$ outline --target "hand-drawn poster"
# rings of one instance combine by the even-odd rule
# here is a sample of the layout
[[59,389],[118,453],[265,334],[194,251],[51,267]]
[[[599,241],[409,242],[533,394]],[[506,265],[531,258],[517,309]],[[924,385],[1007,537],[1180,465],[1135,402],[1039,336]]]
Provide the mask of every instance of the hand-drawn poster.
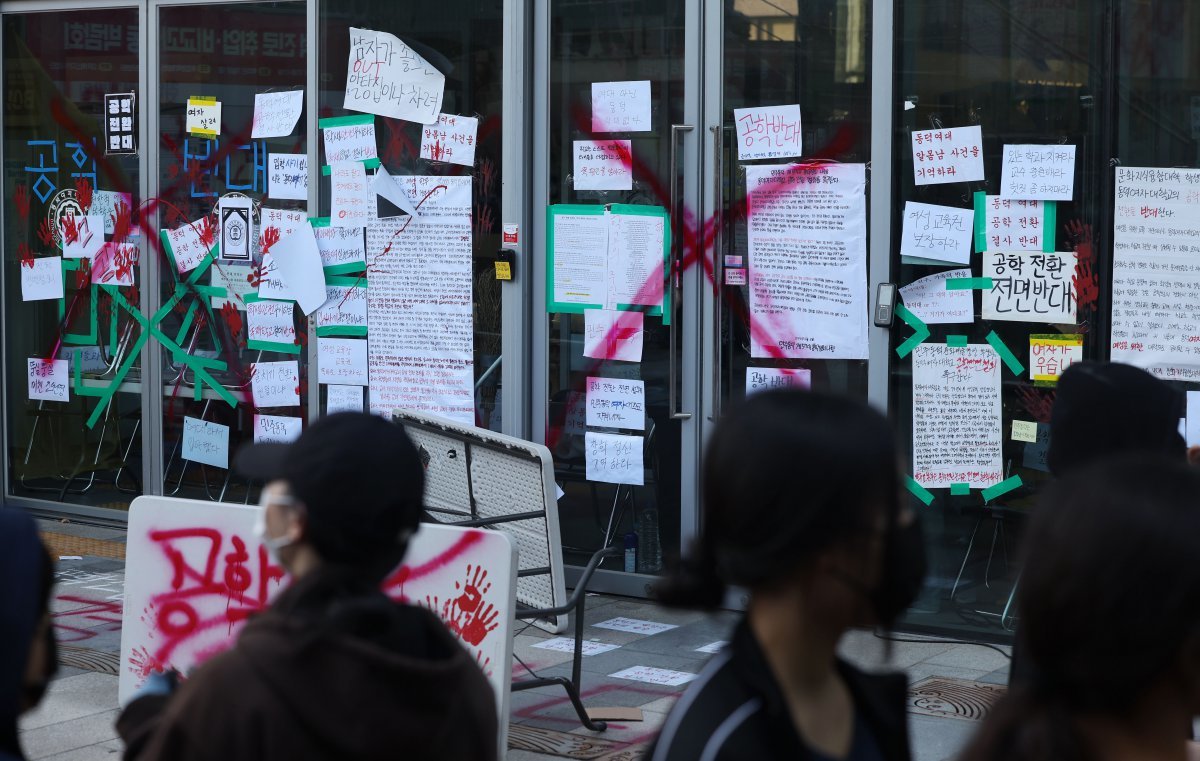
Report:
[[287,91],[260,93],[256,93],[252,124],[252,139],[290,136],[294,130],[304,105],[304,90],[291,90]]
[[591,124],[593,133],[610,132],[646,132],[651,130],[651,80],[640,81],[594,82],[591,86],[591,103],[592,107]]
[[1034,334],[1029,336],[1030,348],[1030,360],[1029,373],[1036,386],[1055,386],[1060,376],[1070,365],[1083,360],[1083,334]]
[[1057,253],[989,252],[982,255],[982,276],[991,279],[992,287],[982,291],[982,317],[989,320],[1036,322],[1059,324],[1075,324],[1077,319],[1076,298],[1074,280],[1077,256],[1072,252]]
[[757,392],[782,388],[789,388],[806,389],[811,388],[811,370],[804,368],[747,367],[745,392],[746,398]]
[[631,145],[631,140],[578,140],[573,142],[574,150],[573,169],[575,190],[628,190],[632,189],[633,175]]
[[865,165],[860,164],[814,165],[759,165],[746,167],[752,358],[867,359],[867,318]]
[[69,402],[70,386],[68,360],[62,359],[28,358],[27,364],[28,398],[34,400],[61,402]]
[[308,171],[306,154],[270,153],[268,164],[268,196],[273,199],[306,201],[308,196]]
[[192,96],[187,99],[185,130],[192,135],[208,138],[215,138],[221,134],[222,103],[213,97]]
[[918,131],[912,133],[914,177],[916,185],[939,184],[985,180],[982,147],[982,132],[980,126],[971,126]]
[[774,159],[802,156],[802,131],[800,105],[787,105],[734,109],[734,118],[739,160]]
[[1014,200],[1039,200],[1070,201],[1073,197],[1076,145],[1004,145],[1000,198]]
[[972,488],[986,488],[1003,480],[1001,400],[1001,358],[990,345],[948,346],[944,344],[922,343],[912,351],[913,415],[913,456],[914,478],[924,488],[948,488],[953,484],[966,483]]
[[645,430],[645,392],[644,381],[601,377],[588,377],[586,396],[586,425],[598,427],[638,430]]
[[62,262],[62,257],[55,256],[28,259],[21,262],[20,270],[21,274],[22,298],[25,301],[60,299],[64,298],[64,288]]
[[640,436],[633,436],[587,431],[585,435],[585,463],[587,480],[621,484],[644,485],[644,470],[643,459],[644,439]]
[[420,149],[420,158],[432,161],[437,161],[473,167],[474,163],[478,125],[478,118],[445,114],[439,114],[437,123],[422,127],[422,139]]
[[1055,248],[1057,220],[1057,204],[1053,201],[1037,201],[1007,200],[980,191],[975,194],[976,251],[1017,251],[1052,252]]
[[965,289],[957,290],[948,290],[946,284],[948,279],[971,278],[971,270],[968,268],[938,272],[915,281],[900,288],[899,292],[905,307],[924,322],[928,324],[961,323],[974,323],[974,291]]
[[901,245],[902,256],[931,260],[941,263],[968,264],[970,260],[974,227],[974,210],[911,202],[906,203],[904,212]]
[[1200,169],[1116,168],[1112,297],[1111,359],[1140,367],[1159,377],[1173,380],[1200,381],[1200,261]]
[[368,310],[369,392],[371,412],[388,415],[395,409],[423,411],[474,426],[471,177],[415,176],[398,178],[410,197],[425,198],[420,216],[381,220],[367,226],[367,257],[369,265]]
[[346,89],[343,108],[347,109],[426,124],[436,123],[442,104],[445,76],[406,43],[390,33],[351,27]]

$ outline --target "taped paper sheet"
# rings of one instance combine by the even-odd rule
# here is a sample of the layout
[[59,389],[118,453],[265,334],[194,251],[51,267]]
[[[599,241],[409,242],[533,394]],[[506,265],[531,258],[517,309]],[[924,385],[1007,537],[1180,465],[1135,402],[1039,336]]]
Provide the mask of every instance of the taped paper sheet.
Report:
[[926,324],[959,323],[974,323],[974,300],[973,291],[967,289],[947,290],[946,280],[954,279],[971,278],[970,268],[964,268],[939,272],[917,280],[898,289],[906,308]]
[[351,27],[346,89],[343,108],[426,124],[434,123],[441,110],[445,80],[445,76],[405,42],[390,33]]
[[913,415],[913,450],[914,480],[927,489],[948,488],[953,484],[965,483],[975,490],[989,487],[1004,480],[1003,468],[1000,382],[1001,378],[1001,358],[990,345],[949,346],[942,344],[922,343],[912,350]]

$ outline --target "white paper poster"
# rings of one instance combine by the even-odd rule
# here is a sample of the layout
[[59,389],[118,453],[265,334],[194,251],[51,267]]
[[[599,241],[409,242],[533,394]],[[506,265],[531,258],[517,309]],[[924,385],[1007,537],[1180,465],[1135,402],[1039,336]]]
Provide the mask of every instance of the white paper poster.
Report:
[[974,209],[964,209],[913,202],[906,202],[904,213],[901,246],[901,255],[958,264],[969,264],[970,260],[974,227]]
[[226,302],[232,302],[235,308],[242,310],[246,310],[245,296],[256,293],[256,289],[253,284],[252,267],[248,266],[239,266],[226,263],[213,266],[210,270],[210,286],[217,288],[225,288],[226,296],[211,296],[211,305],[214,310],[221,310]]
[[318,345],[318,379],[320,383],[339,385],[367,386],[369,381],[367,339],[350,339],[319,337],[317,341]]
[[278,232],[280,237],[285,237],[292,234],[300,227],[308,224],[305,213],[299,210],[283,209],[262,206],[261,211],[261,227],[265,229],[274,227]]
[[373,117],[337,117],[328,120],[324,119],[320,122],[323,138],[326,165],[349,161],[365,161],[378,158],[375,127]]
[[587,431],[585,435],[586,473],[587,480],[604,482],[643,485],[644,481],[643,456],[643,438],[639,436],[631,436]]
[[588,358],[632,362],[641,362],[644,337],[644,316],[642,312],[593,309],[588,309],[584,311],[585,325],[583,356]]
[[367,227],[367,255],[370,267],[368,294],[368,329],[371,412],[387,415],[398,408],[427,412],[474,426],[471,177],[418,176],[397,178],[410,198],[426,198],[420,216],[381,220]]
[[1070,201],[1073,197],[1076,149],[1075,145],[1004,145],[1000,198],[1014,200],[1053,200]]
[[738,157],[740,161],[797,157],[802,155],[802,130],[800,105],[787,105],[746,108],[734,110]]
[[751,357],[758,358],[867,359],[866,236],[865,168],[862,164],[831,165],[754,165],[746,167],[751,335]]
[[205,227],[202,219],[192,223],[186,223],[177,228],[166,232],[167,242],[175,261],[178,273],[182,275],[194,269],[202,263],[209,254],[212,245],[211,241],[206,242],[201,235],[201,229]]
[[1185,439],[1188,447],[1200,446],[1200,391],[1188,390],[1186,394],[1186,410]]
[[592,133],[615,132],[644,132],[651,131],[651,80],[640,81],[600,82],[591,84],[591,102],[592,106],[591,129]]
[[258,290],[259,297],[266,299],[285,300],[294,301],[295,297],[284,281],[281,271],[270,254],[264,254],[261,267],[261,275]]
[[554,301],[566,304],[583,304],[602,305],[607,302],[608,274],[608,241],[609,223],[607,215],[557,214],[553,216],[554,256]]
[[266,442],[289,443],[300,437],[302,429],[302,418],[294,417],[254,414],[253,421],[254,428],[253,437],[254,443]]
[[997,196],[987,195],[985,199],[983,247],[979,250],[1022,251],[1043,252],[1046,247],[1047,236],[1053,237],[1055,232],[1047,222],[1047,204],[1042,201],[1005,200]]
[[67,214],[62,216],[59,222],[62,242],[63,258],[92,258],[105,242],[104,234],[105,222],[104,218],[99,215],[74,216]]
[[324,271],[312,227],[304,223],[294,232],[281,238],[272,248],[272,260],[278,268],[284,282],[305,315],[311,314],[325,302],[326,296]]
[[229,194],[218,201],[219,246],[218,251],[221,260],[248,263],[252,260],[253,230],[253,200],[247,196]]
[[445,114],[438,114],[437,123],[422,127],[422,140],[420,148],[420,157],[424,159],[468,166],[473,166],[475,154],[478,125],[478,118]]
[[32,301],[64,298],[64,288],[62,270],[62,257],[55,256],[28,259],[21,262],[20,270],[21,274],[22,297],[24,301]]
[[1063,372],[1073,364],[1083,360],[1083,334],[1034,334],[1029,336],[1030,352],[1029,375],[1036,385],[1055,385]]
[[244,305],[247,315],[247,341],[265,342],[278,344],[293,345],[297,342],[293,316],[294,302],[269,300],[252,300]]
[[251,377],[254,406],[258,408],[296,406],[300,405],[298,360],[286,360],[271,362],[260,362],[251,364]]
[[268,164],[268,196],[273,199],[306,201],[308,196],[308,170],[306,154],[270,153]]
[[645,390],[644,381],[597,377],[588,377],[586,396],[586,426],[640,430],[645,430]]
[[330,224],[313,227],[323,267],[327,268],[361,264],[365,267],[365,243],[364,232],[362,228],[337,227]]
[[982,255],[982,276],[992,280],[992,288],[982,290],[982,318],[989,320],[998,320],[1066,324],[1076,324],[1076,298],[1074,280],[1076,268],[1076,256],[1073,252],[1045,253],[1013,252],[987,252]]
[[28,378],[28,396],[30,400],[39,400],[59,402],[69,402],[69,390],[70,386],[68,360],[62,359],[55,359],[49,360],[38,358],[28,358],[27,364]]
[[612,678],[622,679],[663,686],[680,686],[697,678],[697,674],[648,666],[633,666],[608,675]]
[[120,243],[111,241],[104,244],[91,260],[91,276],[93,284],[113,286],[134,286],[136,269],[140,256],[140,249],[136,243]]
[[573,142],[574,150],[573,172],[575,190],[631,190],[633,179],[631,145],[631,140],[578,140]]
[[279,92],[256,93],[251,137],[255,139],[287,136],[291,135],[301,114],[304,103],[304,90],[292,90]]
[[221,133],[221,126],[222,104],[213,97],[206,97],[194,96],[187,99],[185,128],[188,133],[199,136],[209,138],[218,137]]
[[434,123],[441,110],[445,80],[445,76],[402,40],[389,33],[350,27],[350,47],[344,108],[351,110],[426,124]]
[[229,427],[218,423],[185,416],[181,452],[182,459],[196,462],[228,470],[229,440]]
[[326,301],[313,316],[317,328],[359,327],[365,328],[367,324],[367,289],[364,282],[364,286],[326,285]]
[[352,412],[362,412],[364,408],[363,386],[353,385],[327,385],[326,414],[345,411]]
[[[97,189],[93,191],[91,206],[88,211],[88,215],[99,216],[104,219],[104,235],[111,235],[115,234],[115,224],[117,217],[130,214],[133,206],[132,195],[127,193]],[[137,227],[130,224],[126,234],[132,237],[139,234]]]
[[804,368],[748,367],[746,371],[746,380],[745,393],[746,397],[762,391],[784,388],[807,389],[811,387],[811,370]]
[[625,617],[618,617],[599,622],[593,625],[596,628],[650,636],[677,628],[678,625],[655,621]]
[[952,484],[965,483],[974,489],[988,488],[1004,479],[1002,448],[1003,440],[1000,387],[1001,381],[1001,358],[990,345],[982,344],[955,347],[927,342],[916,346],[912,353],[913,415],[913,456],[914,478],[924,488],[949,488]]
[[1117,167],[1114,219],[1111,350],[1111,361],[1133,364],[1163,379],[1200,382],[1200,247],[1200,169],[1166,169]]
[[608,243],[608,283],[605,306],[610,309],[630,305],[662,307],[664,299],[664,271],[665,217],[657,215],[620,214],[605,214],[609,222]]
[[912,142],[915,185],[921,185],[981,181],[985,179],[983,159],[981,126],[971,126],[918,131],[912,132]]
[[938,272],[920,279],[898,289],[907,309],[924,322],[928,324],[957,323],[974,323],[974,291],[965,289],[957,290],[947,290],[946,281],[950,279],[969,278],[973,275],[969,268]]
[[364,165],[356,160],[331,163],[331,225],[335,227],[363,228],[373,219],[373,204],[369,204],[367,178]]

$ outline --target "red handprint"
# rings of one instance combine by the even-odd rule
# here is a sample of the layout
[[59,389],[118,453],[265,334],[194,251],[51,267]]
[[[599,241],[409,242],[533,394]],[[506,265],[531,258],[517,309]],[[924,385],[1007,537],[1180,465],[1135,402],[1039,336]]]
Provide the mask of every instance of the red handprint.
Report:
[[14,203],[19,216],[23,221],[28,219],[30,207],[30,198],[27,187],[24,183],[16,185],[14,193]]
[[92,204],[93,196],[93,189],[91,183],[85,178],[76,178],[75,182],[76,194],[76,198],[82,211],[85,216],[89,211]]
[[48,220],[42,219],[36,232],[39,239],[44,246],[51,246],[54,242],[54,237]]
[[113,242],[122,243],[128,238],[132,228],[132,210],[130,206],[123,201],[119,201],[115,207],[114,213],[111,217],[113,224]]
[[62,223],[64,244],[75,243],[79,241],[79,227],[73,214],[62,217]]
[[260,235],[260,249],[264,254],[269,253],[270,248],[278,242],[281,236],[280,231],[276,226],[267,226],[262,231]]
[[212,216],[207,214],[196,223],[199,225],[197,232],[199,237],[204,245],[210,248],[214,245],[216,231]]
[[1080,309],[1090,310],[1096,306],[1099,297],[1098,276],[1095,270],[1096,254],[1093,242],[1092,229],[1090,225],[1082,223],[1078,220],[1071,220],[1066,227],[1072,246],[1077,258],[1076,269],[1072,280],[1076,293],[1076,303]]
[[456,590],[463,590],[459,596],[442,601],[436,596],[426,596],[426,605],[441,617],[448,627],[465,642],[473,646],[479,646],[489,633],[497,628],[499,613],[491,603],[484,603],[483,597],[491,588],[491,583],[486,581],[487,571],[468,564],[464,582],[455,584]]
[[1031,417],[1039,423],[1049,423],[1056,394],[1052,391],[1042,393],[1029,386],[1021,386],[1016,390],[1022,404]]
[[228,327],[232,338],[235,343],[241,344],[241,336],[243,328],[243,323],[240,312],[234,305],[232,301],[226,301],[221,308],[221,314],[222,318]]
[[22,266],[32,269],[34,266],[34,258],[31,250],[28,245],[24,243],[19,243],[17,251]]

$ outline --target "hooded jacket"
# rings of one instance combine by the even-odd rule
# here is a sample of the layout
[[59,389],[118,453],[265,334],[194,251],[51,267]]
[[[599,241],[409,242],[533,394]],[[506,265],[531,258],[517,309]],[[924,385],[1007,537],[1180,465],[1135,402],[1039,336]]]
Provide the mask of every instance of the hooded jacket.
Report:
[[0,623],[0,761],[12,761],[24,758],[18,742],[17,721],[26,687],[25,680],[33,639],[38,629],[39,620],[45,608],[48,591],[41,582],[46,555],[33,522],[26,514],[0,509]]
[[497,759],[497,714],[492,689],[473,659],[436,616],[424,608],[398,604],[348,573],[323,568],[301,579],[280,595],[269,609],[247,623],[233,648],[205,663],[171,696],[145,696],[134,700],[118,718],[117,729],[126,744],[125,759],[176,761],[223,760],[279,761],[386,759]]

